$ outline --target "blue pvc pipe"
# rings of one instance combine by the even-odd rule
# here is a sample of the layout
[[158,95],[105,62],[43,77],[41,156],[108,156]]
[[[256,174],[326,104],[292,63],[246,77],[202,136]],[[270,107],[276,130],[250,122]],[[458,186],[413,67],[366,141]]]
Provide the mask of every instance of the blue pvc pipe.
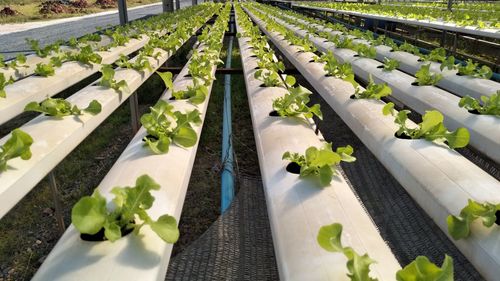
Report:
[[[221,176],[221,213],[224,213],[231,203],[234,197],[234,161],[233,156],[231,116],[232,116],[231,109],[231,75],[226,73],[224,83],[224,94],[223,117],[223,125],[222,156],[223,169]],[[226,67],[230,69],[231,64],[233,41],[233,35],[229,39],[229,43],[226,61]],[[230,29],[232,30],[232,25],[230,25]]]

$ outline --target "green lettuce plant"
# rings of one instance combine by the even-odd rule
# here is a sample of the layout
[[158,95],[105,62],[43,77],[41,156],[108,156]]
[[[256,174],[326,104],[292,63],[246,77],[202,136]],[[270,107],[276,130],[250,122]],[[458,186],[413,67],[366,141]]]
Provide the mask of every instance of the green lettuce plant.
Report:
[[378,84],[374,83],[371,74],[369,78],[369,83],[364,91],[360,90],[362,88],[358,87],[356,88],[354,96],[357,99],[374,99],[379,100],[383,97],[385,97],[391,95],[392,91],[392,90],[387,84],[387,83]]
[[481,203],[468,199],[468,205],[463,208],[458,216],[450,215],[447,217],[448,231],[455,240],[464,239],[470,236],[470,226],[475,219],[480,219],[485,227],[492,227],[495,223],[496,220],[500,220],[496,215],[496,214],[500,212],[500,204],[494,204],[486,202],[485,203]]
[[7,170],[8,167],[7,162],[11,159],[19,157],[24,160],[29,160],[32,155],[30,148],[33,142],[32,136],[19,129],[12,130],[11,136],[0,148],[0,172]]
[[197,141],[197,134],[191,125],[200,125],[202,122],[199,111],[195,109],[186,113],[182,113],[179,111],[173,111],[173,106],[164,100],[159,100],[157,104],[150,108],[150,112],[142,115],[140,121],[147,131],[148,136],[144,137],[145,146],[149,147],[152,152],[156,154],[161,154],[168,153],[171,142],[183,147],[191,147],[195,145]]
[[127,82],[124,80],[118,81],[114,79],[115,71],[112,67],[111,65],[103,65],[100,71],[101,71],[102,75],[101,79],[98,84],[104,87],[115,89],[113,90],[120,92],[121,92],[128,87]]
[[5,86],[9,85],[10,84],[14,83],[14,81],[11,76],[11,78],[7,80],[2,72],[1,74],[0,72],[0,98],[6,98]]
[[344,147],[338,147],[334,153],[331,143],[327,143],[321,148],[317,148],[312,146],[307,149],[304,155],[298,153],[286,152],[283,154],[282,159],[295,163],[300,166],[300,177],[313,176],[318,177],[321,185],[324,186],[329,185],[333,177],[337,173],[336,169],[336,165],[340,164],[341,161],[348,162],[353,162],[357,159],[352,156],[353,148],[348,145]]
[[394,59],[391,59],[386,57],[384,58],[383,71],[391,71],[398,68],[400,66],[400,62],[398,60]]
[[273,109],[282,117],[298,117],[311,118],[315,115],[320,119],[322,119],[322,114],[319,103],[310,107],[306,105],[310,102],[309,97],[312,93],[307,89],[301,86],[293,87],[295,85],[296,81],[294,77],[290,75],[286,77],[285,81],[287,88],[288,93],[281,97],[273,100]]
[[175,218],[167,214],[161,216],[156,220],[152,219],[147,212],[153,205],[155,199],[151,191],[160,189],[160,185],[147,175],[143,175],[136,179],[135,187],[114,187],[110,192],[116,197],[112,200],[113,206],[112,210],[108,210],[106,200],[97,189],[94,192],[91,196],[84,196],[73,206],[71,214],[72,222],[75,227],[80,233],[94,235],[103,229],[105,238],[112,242],[116,241],[122,237],[122,231],[133,230],[134,234],[138,235],[142,227],[147,225],[164,241],[168,243],[175,243],[179,237],[179,232]]
[[96,100],[91,101],[87,107],[83,109],[79,109],[76,105],[73,105],[69,102],[64,99],[60,98],[48,98],[43,101],[39,103],[37,102],[30,102],[25,106],[24,111],[30,111],[39,112],[49,116],[58,117],[62,117],[72,115],[82,115],[82,111],[90,114],[95,115],[101,112],[102,108],[101,104]]
[[492,77],[493,73],[491,69],[487,66],[483,65],[480,69],[478,66],[478,63],[474,63],[471,59],[468,59],[465,65],[459,65],[457,66],[459,74],[469,76],[476,78],[489,79]]
[[427,65],[422,65],[420,69],[417,71],[415,75],[416,78],[415,82],[419,85],[417,86],[435,85],[441,80],[443,76],[440,74],[434,73],[430,71],[430,64],[425,64]]
[[443,125],[444,117],[440,112],[435,110],[427,111],[422,117],[422,122],[415,128],[409,128],[406,123],[408,116],[411,112],[408,110],[402,110],[396,113],[394,109],[394,104],[391,102],[384,106],[383,111],[383,115],[391,115],[395,117],[394,122],[400,127],[396,133],[397,136],[406,136],[412,139],[425,139],[429,141],[434,141],[441,142],[446,141],[448,146],[453,149],[465,147],[469,143],[470,135],[466,128],[459,128],[454,131],[450,131]]
[[460,99],[459,106],[468,110],[477,112],[483,115],[489,115],[500,116],[500,91],[496,91],[498,92],[489,96],[481,96],[481,103],[477,100],[469,96],[466,96]]
[[[322,248],[330,252],[338,252],[342,253],[346,256],[348,273],[347,275],[351,281],[378,281],[378,279],[370,276],[370,266],[377,262],[369,257],[367,253],[363,255],[359,255],[355,250],[350,247],[345,247],[342,245],[341,238],[343,227],[338,223],[324,226],[320,228],[317,237],[317,242]],[[434,264],[425,256],[419,256],[413,261],[402,269],[396,272],[396,281],[453,281],[454,277],[453,270],[453,261],[450,256],[446,255],[441,268]]]

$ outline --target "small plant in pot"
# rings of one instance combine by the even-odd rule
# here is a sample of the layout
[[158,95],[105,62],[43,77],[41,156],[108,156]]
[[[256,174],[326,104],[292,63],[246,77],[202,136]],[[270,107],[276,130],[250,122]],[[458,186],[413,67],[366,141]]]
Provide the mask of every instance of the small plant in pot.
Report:
[[160,185],[147,175],[143,175],[136,179],[135,187],[115,187],[110,192],[115,195],[112,209],[108,209],[106,200],[96,189],[92,195],[82,197],[73,207],[71,216],[72,222],[76,228],[81,234],[81,239],[92,241],[101,241],[108,240],[112,242],[131,232],[137,235],[144,225],[149,225],[152,230],[163,240],[168,243],[174,243],[178,240],[179,232],[175,218],[167,214],[160,216],[156,221],[151,218],[147,212],[152,206],[155,199],[151,193],[151,190],[160,190]]

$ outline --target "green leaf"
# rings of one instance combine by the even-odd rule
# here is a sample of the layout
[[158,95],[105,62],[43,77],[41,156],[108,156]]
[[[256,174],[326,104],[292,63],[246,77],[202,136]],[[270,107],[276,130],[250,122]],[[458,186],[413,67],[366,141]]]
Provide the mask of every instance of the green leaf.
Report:
[[155,222],[151,222],[150,225],[151,229],[163,240],[168,243],[175,243],[178,239],[180,235],[179,229],[178,229],[176,220],[174,217],[167,215],[163,215]]
[[96,115],[100,113],[102,109],[102,105],[96,100],[92,100],[87,108],[84,109],[84,111],[89,113],[93,115]]
[[351,247],[344,248],[344,253],[348,259],[347,266],[349,272],[348,275],[353,281],[374,281],[378,280],[369,276],[370,269],[369,268],[371,264],[376,262],[366,254],[362,256],[358,255]]
[[436,126],[443,122],[444,118],[444,117],[440,112],[435,110],[430,110],[432,111],[426,111],[426,112],[422,117],[423,122],[419,124],[420,128],[420,132],[419,135],[424,135],[430,131]]
[[190,127],[184,126],[178,129],[177,134],[173,137],[173,141],[178,145],[182,146],[183,147],[191,147],[195,145],[197,141],[197,135],[195,131]]
[[394,103],[390,102],[388,103],[384,106],[382,111],[383,113],[383,115],[394,115]]
[[106,221],[107,212],[106,207],[106,203],[105,198],[101,196],[97,189],[92,196],[85,196],[80,199],[74,206],[72,210],[71,218],[73,223],[80,233],[91,234],[96,234],[104,225]]
[[319,168],[319,174],[320,184],[323,186],[329,185],[333,177],[333,173],[334,174],[331,166],[329,165],[324,165]]
[[319,245],[324,249],[331,252],[343,252],[343,247],[341,241],[342,225],[338,223],[333,223],[335,224],[328,225],[321,227],[318,233],[317,240]]
[[441,267],[436,266],[436,265],[429,261],[427,257],[421,256],[417,257],[414,261],[396,273],[396,279],[399,281],[453,281],[453,261],[451,257],[446,254],[444,261]]
[[117,240],[122,237],[121,232],[120,226],[115,222],[111,222],[113,223],[106,224],[104,225],[105,233],[104,233],[106,238],[110,241],[113,242]]
[[470,139],[470,135],[468,130],[465,128],[458,128],[456,131],[446,134],[445,137],[448,143],[448,146],[453,149],[456,148],[460,148],[464,147],[468,145]]
[[7,170],[7,161],[11,159],[19,157],[24,160],[29,160],[32,154],[31,153],[30,148],[33,142],[33,140],[30,135],[26,133],[19,129],[12,130],[11,136],[0,148],[0,172]]
[[481,203],[468,199],[468,205],[464,207],[461,211],[459,216],[455,216],[451,215],[447,218],[448,227],[448,231],[455,240],[467,238],[470,234],[470,225],[473,221],[477,219],[481,219],[485,227],[491,227],[494,225],[496,218],[496,212],[500,210],[500,204],[497,205],[486,202],[487,203]]
[[173,83],[172,78],[173,76],[171,72],[157,72],[159,71],[155,72],[161,77],[164,82],[165,86],[169,89],[173,90]]

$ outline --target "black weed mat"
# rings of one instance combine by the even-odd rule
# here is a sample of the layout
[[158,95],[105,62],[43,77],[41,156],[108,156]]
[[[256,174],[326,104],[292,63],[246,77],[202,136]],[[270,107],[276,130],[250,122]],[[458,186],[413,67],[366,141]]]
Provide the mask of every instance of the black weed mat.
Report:
[[279,279],[272,239],[263,189],[260,177],[250,176],[241,176],[239,182],[240,191],[228,210],[198,239],[194,242],[181,253],[170,260],[166,280],[184,280],[189,281],[204,280],[235,280],[242,281],[249,280],[270,281]]

